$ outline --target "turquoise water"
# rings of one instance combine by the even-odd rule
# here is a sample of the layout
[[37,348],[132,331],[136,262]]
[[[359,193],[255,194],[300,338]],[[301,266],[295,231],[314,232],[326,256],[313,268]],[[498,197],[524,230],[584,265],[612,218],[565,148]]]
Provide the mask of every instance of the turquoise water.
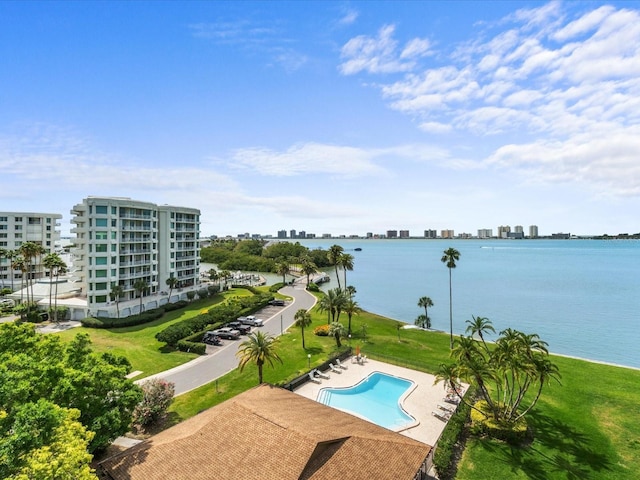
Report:
[[378,372],[374,372],[353,387],[345,388],[324,388],[320,390],[317,401],[326,405],[360,416],[378,425],[390,429],[395,430],[408,427],[416,420],[404,412],[399,404],[399,398],[412,386],[413,382],[397,377]]
[[[434,328],[449,332],[449,271],[440,260],[445,249],[453,247],[461,253],[460,259],[452,273],[454,334],[464,333],[467,321],[472,315],[490,318],[497,331],[510,327],[529,333],[536,333],[549,344],[549,350],[556,353],[640,368],[640,241],[560,240],[386,240],[336,239],[332,240],[304,240],[299,242],[310,248],[325,248],[338,243],[354,256],[354,270],[347,273],[347,283],[356,287],[356,301],[366,310],[412,324],[417,316],[425,312],[416,305],[420,297],[428,296],[435,302],[429,313]],[[334,277],[323,289],[338,287]],[[363,251],[353,251],[358,246]]]

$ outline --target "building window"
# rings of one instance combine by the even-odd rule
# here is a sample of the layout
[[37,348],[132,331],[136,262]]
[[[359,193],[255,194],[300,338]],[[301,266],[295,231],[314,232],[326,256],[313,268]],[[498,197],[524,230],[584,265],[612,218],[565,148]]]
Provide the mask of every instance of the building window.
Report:
[[116,215],[117,213],[117,207],[113,206],[112,205],[111,210],[112,215]]
[[98,278],[106,278],[107,276],[107,270],[96,270],[95,273],[95,277]]
[[107,251],[107,245],[105,244],[99,244],[95,245],[95,251],[98,253],[106,253]]
[[95,233],[95,239],[98,240],[107,240],[107,232],[105,231],[98,231],[96,232]]
[[52,223],[52,219],[50,218],[46,218],[46,222],[47,224],[51,224]]
[[5,222],[9,221],[8,220],[8,217],[4,216],[1,216],[0,219],[0,221]]
[[95,298],[95,303],[106,303],[107,299],[107,296],[105,295],[96,295]]
[[107,265],[107,257],[97,257],[95,260],[95,264],[98,265]]
[[15,225],[15,230],[22,230],[22,225]]
[[95,210],[96,212],[96,214],[107,214],[107,206],[96,206]]
[[0,225],[0,230],[8,230],[8,226],[6,225]]
[[105,218],[98,218],[100,219],[96,219],[95,223],[96,227],[107,227],[107,219]]
[[21,239],[23,238],[23,234],[21,233],[18,233],[14,234],[14,237],[17,239]]
[[15,222],[22,222],[22,217],[16,217],[14,218]]
[[107,282],[97,282],[99,283],[95,283],[95,290],[106,290],[107,288]]

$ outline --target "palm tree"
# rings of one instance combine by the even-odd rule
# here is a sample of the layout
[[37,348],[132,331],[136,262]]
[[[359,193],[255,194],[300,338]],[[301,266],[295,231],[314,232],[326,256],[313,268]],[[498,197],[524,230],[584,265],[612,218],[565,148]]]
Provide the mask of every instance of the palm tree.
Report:
[[[19,251],[25,261],[24,267],[27,274],[27,289],[30,289],[31,301],[33,301],[33,288],[32,275],[35,265],[33,262],[38,256],[45,252],[44,248],[40,245],[33,242],[26,242],[19,246]],[[27,303],[29,303],[29,298],[27,299]],[[26,295],[29,297],[29,293]]]
[[52,314],[52,298],[53,294],[52,289],[53,283],[54,269],[58,264],[61,259],[58,254],[52,253],[48,253],[43,260],[43,264],[48,271],[49,269],[49,313]]
[[430,318],[423,314],[421,314],[415,319],[414,324],[419,327],[428,329],[431,328]]
[[456,267],[456,263],[455,262],[459,260],[460,254],[456,249],[451,247],[444,251],[441,260],[446,265],[449,270],[449,280],[450,302],[450,349],[453,349],[453,333],[452,310],[452,269]]
[[306,286],[309,287],[310,279],[310,275],[314,274],[318,270],[316,265],[308,256],[302,257],[300,273],[306,275],[307,279]]
[[420,307],[425,309],[425,315],[426,321],[429,325],[427,328],[430,328],[430,321],[429,319],[428,312],[428,308],[434,306],[433,302],[431,298],[427,296],[422,296],[419,300],[417,305]]
[[476,333],[483,343],[486,350],[488,350],[484,336],[484,333],[491,332],[495,333],[495,329],[492,325],[492,323],[488,318],[484,317],[476,316],[478,317],[472,315],[472,321],[467,319],[466,323],[470,325],[467,327],[465,332],[473,337]]
[[295,313],[294,318],[295,322],[294,325],[301,328],[302,338],[302,343],[303,349],[306,349],[305,342],[304,329],[312,324],[312,319],[310,313],[304,309],[300,309]]
[[169,285],[170,290],[169,293],[169,297],[168,301],[170,302],[173,289],[176,287],[179,282],[177,278],[170,276],[171,277],[167,278],[165,282],[168,287]]
[[240,349],[236,352],[236,356],[240,358],[239,366],[241,371],[244,369],[245,365],[251,362],[255,362],[258,368],[259,384],[263,384],[263,366],[266,361],[272,366],[275,359],[283,364],[281,357],[280,359],[275,349],[278,340],[269,334],[258,331],[250,334],[246,340],[240,344]]
[[344,285],[346,289],[347,283],[347,279],[346,274],[347,270],[353,271],[354,267],[354,257],[350,254],[344,253],[339,256],[338,262],[339,266],[343,269],[344,279]]
[[214,269],[213,268],[208,271],[210,280],[214,282],[218,281],[219,280],[219,276],[218,272]]
[[352,315],[357,315],[362,312],[362,310],[356,301],[349,297],[346,301],[343,308],[345,312],[348,316],[348,335],[351,335],[352,331],[351,327],[352,319]]
[[341,348],[341,338],[346,337],[346,330],[344,326],[340,323],[335,321],[330,324],[328,335],[335,337],[337,348]]
[[335,270],[336,276],[338,283],[338,288],[341,288],[340,283],[340,279],[338,273],[338,269],[340,258],[344,250],[340,245],[334,245],[329,248],[327,253],[327,257],[330,265],[335,265]]
[[139,296],[140,301],[139,308],[139,312],[137,313],[142,313],[142,300],[144,292],[148,287],[148,285],[146,281],[142,279],[138,279],[133,285],[133,287],[136,292]]
[[124,292],[124,288],[117,284],[111,287],[110,296],[113,302],[114,301],[115,301],[117,310],[117,316],[118,320],[120,318],[119,309],[119,304],[120,298],[123,294]]
[[290,263],[284,260],[282,260],[278,262],[276,266],[276,270],[277,274],[282,275],[283,279],[283,284],[286,284],[286,274],[290,273]]

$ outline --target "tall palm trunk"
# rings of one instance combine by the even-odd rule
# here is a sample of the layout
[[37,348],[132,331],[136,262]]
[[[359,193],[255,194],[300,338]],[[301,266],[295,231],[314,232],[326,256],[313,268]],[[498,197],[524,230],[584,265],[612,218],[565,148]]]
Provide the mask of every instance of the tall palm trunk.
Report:
[[453,343],[452,312],[452,275],[451,268],[449,268],[449,279],[450,307],[450,349],[453,349]]

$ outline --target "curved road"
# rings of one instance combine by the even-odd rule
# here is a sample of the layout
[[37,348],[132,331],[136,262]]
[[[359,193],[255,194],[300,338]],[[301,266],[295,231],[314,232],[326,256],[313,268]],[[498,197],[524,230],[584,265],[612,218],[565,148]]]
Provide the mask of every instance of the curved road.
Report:
[[[176,396],[187,392],[215,380],[238,367],[238,360],[236,353],[242,340],[224,340],[222,346],[213,348],[209,353],[187,363],[166,371],[147,377],[135,382],[140,383],[151,378],[161,378],[174,383]],[[285,331],[295,322],[294,315],[300,309],[310,310],[315,304],[316,298],[306,291],[304,278],[300,278],[291,286],[285,287],[278,292],[294,299],[291,303],[269,318],[260,317],[259,313],[255,316],[265,319],[265,324],[259,329],[276,337]]]

